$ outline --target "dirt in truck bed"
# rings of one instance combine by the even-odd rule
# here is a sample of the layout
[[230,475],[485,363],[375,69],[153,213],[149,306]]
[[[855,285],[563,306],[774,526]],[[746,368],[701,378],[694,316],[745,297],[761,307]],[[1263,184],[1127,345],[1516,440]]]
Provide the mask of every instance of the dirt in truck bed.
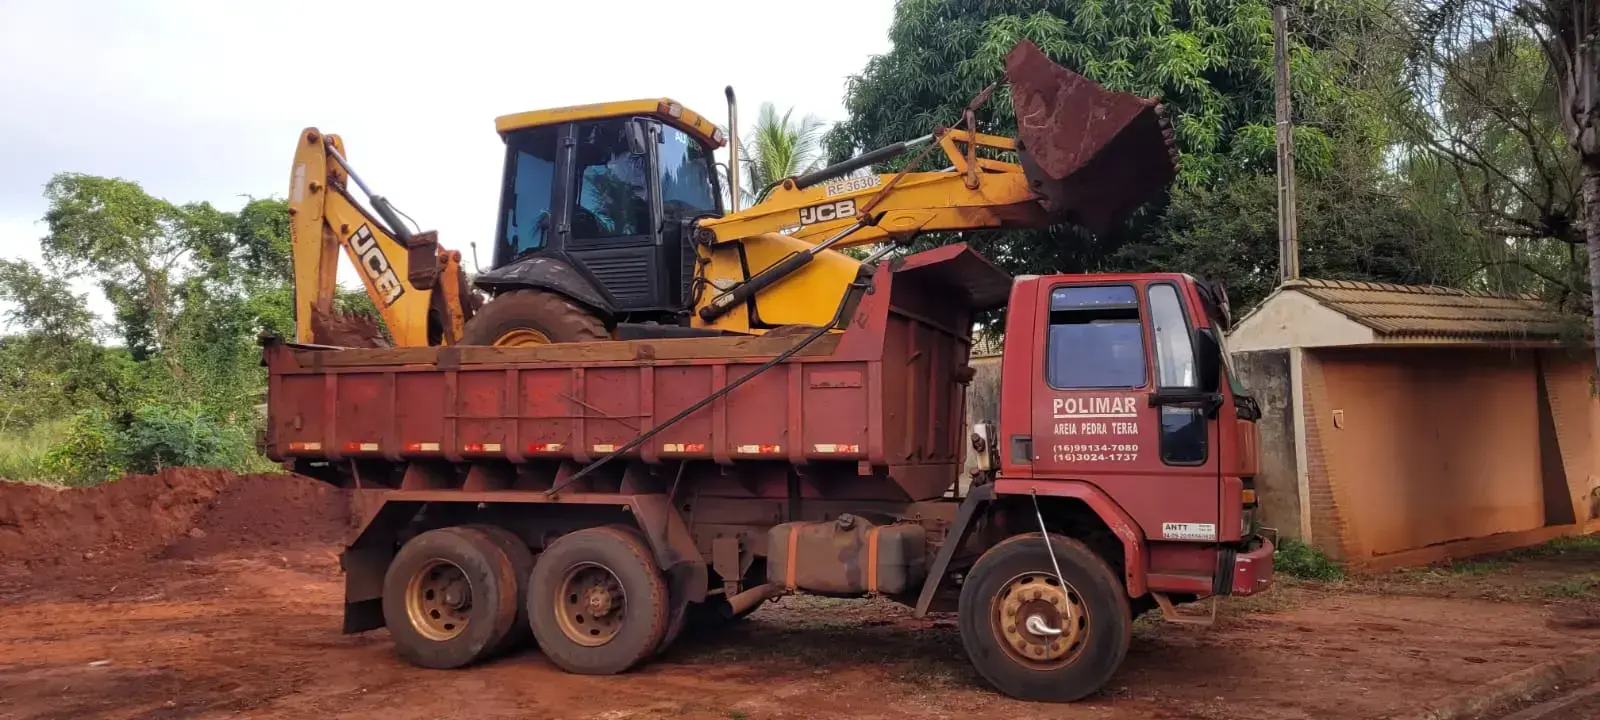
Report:
[[179,470],[77,491],[0,483],[0,691],[0,718],[339,717],[675,718],[962,717],[1024,714],[1044,718],[1365,718],[1405,714],[1513,671],[1600,641],[1600,628],[1554,622],[1569,606],[1413,594],[1361,584],[1282,586],[1263,597],[1224,604],[1220,625],[1206,630],[1141,621],[1125,667],[1102,693],[1075,705],[1032,705],[1009,700],[986,688],[965,659],[953,615],[918,619],[888,603],[791,597],[767,606],[739,625],[680,641],[664,656],[622,677],[567,676],[532,650],[462,671],[430,671],[401,663],[383,630],[348,637],[339,632],[342,582],[336,553],[371,502],[303,478]]

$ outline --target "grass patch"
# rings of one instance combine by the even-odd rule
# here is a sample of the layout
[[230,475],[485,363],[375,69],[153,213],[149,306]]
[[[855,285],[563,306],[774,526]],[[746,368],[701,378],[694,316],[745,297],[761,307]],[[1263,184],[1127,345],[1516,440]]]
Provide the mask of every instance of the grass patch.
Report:
[[1457,561],[1448,561],[1434,566],[1434,570],[1448,574],[1478,576],[1489,575],[1503,571],[1510,567],[1512,563],[1507,560],[1485,560]]
[[1337,580],[1345,577],[1345,571],[1342,565],[1329,557],[1319,549],[1296,538],[1283,538],[1275,551],[1274,560],[1274,572],[1298,578],[1316,580]]
[[67,423],[63,421],[38,424],[23,430],[10,430],[0,433],[0,478],[20,482],[43,483],[53,484],[59,481],[47,470],[46,455],[49,449],[65,435]]
[[1552,598],[1576,598],[1588,596],[1600,590],[1600,574],[1590,574],[1585,576],[1579,576],[1541,586],[1541,595]]
[[730,710],[726,712],[726,717],[730,720],[744,720],[748,717],[745,712],[737,710]]
[[1510,559],[1537,559],[1578,557],[1591,556],[1600,559],[1600,534],[1558,537],[1542,545],[1511,551],[1503,555]]

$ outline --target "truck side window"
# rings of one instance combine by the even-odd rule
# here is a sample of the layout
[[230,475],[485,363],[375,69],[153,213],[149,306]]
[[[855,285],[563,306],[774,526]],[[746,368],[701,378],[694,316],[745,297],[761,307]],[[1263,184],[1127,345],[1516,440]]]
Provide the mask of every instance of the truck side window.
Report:
[[576,152],[576,170],[578,189],[572,221],[572,238],[576,240],[596,240],[644,235],[651,231],[647,156],[634,154],[628,138],[628,119],[615,119],[583,125],[579,128]]
[[1059,389],[1115,388],[1136,388],[1146,385],[1146,365],[1137,294],[1131,285],[1059,287],[1052,290],[1049,321],[1047,360],[1047,380],[1052,387]]
[[508,155],[507,171],[511,181],[506,184],[507,197],[503,200],[502,237],[496,249],[496,266],[506,263],[525,253],[545,247],[552,226],[551,213],[557,142],[557,127],[547,126],[517,131],[507,137]]
[[[1160,388],[1199,388],[1192,337],[1177,290],[1173,285],[1163,283],[1149,285],[1148,297]],[[1198,407],[1164,406],[1160,408],[1160,448],[1163,462],[1176,465],[1193,465],[1205,462],[1207,453],[1208,427],[1204,411]]]

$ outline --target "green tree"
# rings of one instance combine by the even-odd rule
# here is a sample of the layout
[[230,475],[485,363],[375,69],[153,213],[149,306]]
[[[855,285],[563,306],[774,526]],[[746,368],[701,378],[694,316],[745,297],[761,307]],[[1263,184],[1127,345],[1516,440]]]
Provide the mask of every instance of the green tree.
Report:
[[768,186],[785,178],[805,173],[820,167],[824,157],[823,141],[826,127],[821,119],[810,114],[798,120],[793,117],[793,107],[780,114],[772,103],[762,103],[755,122],[740,144],[740,160],[746,207]]
[[49,209],[45,218],[50,231],[42,243],[47,259],[70,272],[90,272],[101,285],[115,308],[130,349],[142,355],[168,347],[174,342],[177,320],[171,288],[197,250],[205,252],[220,243],[226,215],[203,203],[180,207],[147,194],[138,184],[124,180],[63,172],[45,186]]
[[37,333],[53,341],[64,344],[92,337],[94,330],[94,317],[87,307],[85,295],[71,293],[67,279],[48,275],[27,262],[0,259],[0,303],[6,303],[10,306],[0,317],[6,326]]
[[[1600,327],[1600,245],[1600,48],[1595,47],[1600,28],[1600,0],[1415,0],[1408,4],[1417,94],[1423,101],[1416,114],[1426,122],[1423,143],[1458,174],[1461,202],[1479,216],[1487,266],[1511,267],[1558,289],[1561,299],[1587,294],[1586,311]],[[1577,276],[1578,257],[1547,246],[1552,242],[1586,246],[1587,282]],[[1567,153],[1555,152],[1564,143]]]
[[[1068,226],[1002,234],[973,234],[965,239],[1012,272],[1076,272],[1213,267],[1226,282],[1249,290],[1233,297],[1243,307],[1272,286],[1277,262],[1273,237],[1275,146],[1271,14],[1268,0],[1123,0],[971,2],[952,0],[903,0],[896,5],[889,53],[873,58],[847,85],[848,118],[827,139],[834,161],[864,150],[923,135],[939,124],[952,124],[972,97],[1003,75],[1003,57],[1019,40],[1030,39],[1056,61],[1110,88],[1164,99],[1181,155],[1179,179],[1168,196],[1157,199],[1122,226],[1095,237]],[[1374,0],[1311,0],[1297,5],[1290,59],[1294,81],[1296,158],[1304,193],[1316,202],[1301,212],[1306,227],[1336,227],[1338,218],[1396,218],[1405,208],[1380,184],[1390,130],[1380,98],[1398,81],[1400,53],[1365,39],[1386,16]],[[1410,269],[1411,253],[1402,251],[1408,225],[1384,221],[1362,228],[1354,255],[1339,241],[1304,232],[1301,240],[1308,258],[1327,258],[1304,265],[1330,274],[1402,281],[1447,274],[1436,268]],[[976,115],[980,131],[1014,135],[1016,118],[1004,88]],[[1234,235],[1248,225],[1249,237]]]

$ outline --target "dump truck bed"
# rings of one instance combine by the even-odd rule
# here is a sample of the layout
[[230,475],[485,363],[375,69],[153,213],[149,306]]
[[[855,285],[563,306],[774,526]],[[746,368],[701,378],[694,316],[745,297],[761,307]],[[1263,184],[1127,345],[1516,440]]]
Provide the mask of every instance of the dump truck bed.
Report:
[[[487,461],[589,463],[615,450],[798,343],[802,336],[759,336],[577,343],[528,348],[467,347],[380,349],[335,349],[268,342],[265,353],[269,376],[267,455],[290,462],[322,461],[359,467],[360,461],[473,463]],[[963,445],[964,393],[973,313],[1005,304],[1011,278],[972,251],[958,244],[925,252],[882,265],[843,332],[832,332],[625,454],[649,465],[701,459],[717,462],[858,463],[862,475],[886,473],[910,501],[940,497],[959,473]]]

